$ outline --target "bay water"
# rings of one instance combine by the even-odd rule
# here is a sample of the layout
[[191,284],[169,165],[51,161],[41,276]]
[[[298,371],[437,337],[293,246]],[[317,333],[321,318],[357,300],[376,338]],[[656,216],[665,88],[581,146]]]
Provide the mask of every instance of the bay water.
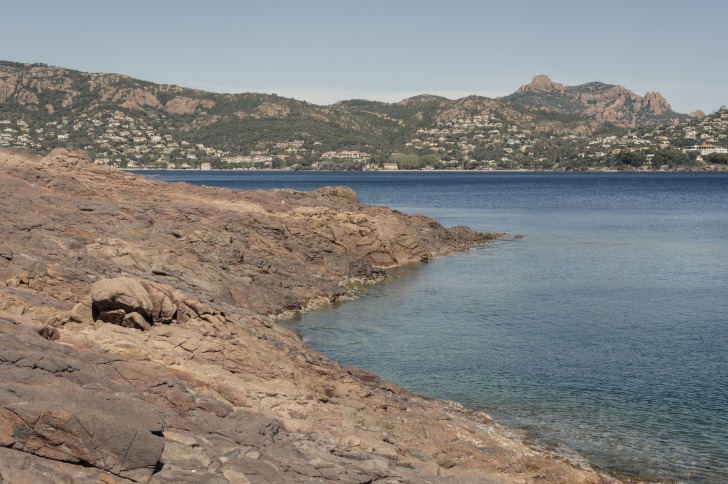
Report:
[[385,205],[405,212],[431,215],[446,226],[467,225],[477,230],[524,234],[521,240],[509,239],[442,259],[394,270],[390,282],[369,287],[359,299],[308,313],[290,322],[311,347],[338,361],[363,367],[418,393],[456,401],[484,411],[534,445],[568,455],[576,453],[601,469],[645,479],[690,482],[727,482],[728,473],[728,173],[649,173],[275,172],[153,172],[162,179],[238,189],[290,188],[304,191],[331,185],[352,186],[363,202]]

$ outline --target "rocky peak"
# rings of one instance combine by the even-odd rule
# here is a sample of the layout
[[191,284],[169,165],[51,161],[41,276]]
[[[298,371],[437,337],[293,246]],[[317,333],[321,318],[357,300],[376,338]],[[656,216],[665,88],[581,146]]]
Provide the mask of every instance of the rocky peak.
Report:
[[530,83],[519,88],[518,92],[520,93],[535,92],[564,94],[564,85],[559,83],[555,83],[546,75],[536,75]]
[[640,97],[623,86],[619,85],[615,85],[600,96],[606,99],[630,98],[636,100]]
[[647,92],[644,97],[644,110],[649,113],[659,116],[667,113],[673,111],[670,105],[664,97],[658,92]]
[[503,98],[508,102],[530,108],[557,112],[587,118],[599,123],[606,122],[625,127],[635,127],[644,125],[665,123],[668,116],[685,117],[674,112],[665,98],[659,92],[649,92],[641,96],[620,85],[607,84],[600,82],[592,82],[575,86],[564,86],[551,80],[548,76],[538,75],[533,78],[532,82],[519,88],[517,92]]
[[700,110],[697,110],[692,112],[687,116],[690,116],[692,118],[701,119],[705,117],[705,115],[704,111]]

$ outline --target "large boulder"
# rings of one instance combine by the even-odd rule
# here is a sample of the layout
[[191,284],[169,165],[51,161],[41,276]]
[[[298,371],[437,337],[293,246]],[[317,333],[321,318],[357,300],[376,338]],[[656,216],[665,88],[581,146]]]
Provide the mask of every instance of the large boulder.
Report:
[[91,287],[91,293],[94,311],[101,313],[119,310],[123,310],[127,313],[140,313],[147,321],[151,319],[153,308],[153,303],[147,291],[144,287],[138,280],[127,277],[120,277],[112,279],[105,279],[95,282]]
[[185,308],[186,299],[182,293],[169,286],[144,279],[138,279],[126,277],[99,280],[91,286],[91,295],[93,314],[93,318],[108,323],[145,330],[150,329],[150,325],[156,323],[168,324],[177,320],[181,312],[180,308]]
[[142,279],[140,283],[146,291],[152,303],[151,317],[153,322],[167,324],[172,322],[177,316],[178,306],[178,302],[183,299],[183,295],[172,287]]

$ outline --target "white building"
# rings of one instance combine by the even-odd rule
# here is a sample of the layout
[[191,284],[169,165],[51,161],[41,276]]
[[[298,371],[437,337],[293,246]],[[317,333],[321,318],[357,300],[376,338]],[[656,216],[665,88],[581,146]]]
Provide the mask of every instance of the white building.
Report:
[[692,146],[685,149],[685,151],[698,151],[701,155],[716,154],[728,154],[728,148],[716,146],[711,144],[702,144],[700,145]]
[[322,153],[321,157],[324,159],[330,159],[334,158],[343,159],[355,159],[365,161],[369,160],[369,155],[366,153],[358,151],[343,151],[339,152],[333,151]]

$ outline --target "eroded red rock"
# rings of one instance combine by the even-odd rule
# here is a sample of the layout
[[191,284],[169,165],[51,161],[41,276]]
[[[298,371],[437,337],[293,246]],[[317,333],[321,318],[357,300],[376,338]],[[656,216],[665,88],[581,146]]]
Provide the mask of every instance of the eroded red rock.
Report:
[[55,151],[43,160],[18,151],[0,150],[0,344],[0,480],[16,483],[57,482],[443,482],[608,482],[595,472],[531,449],[510,437],[484,414],[468,411],[454,403],[424,399],[361,369],[345,368],[306,347],[295,333],[276,324],[272,316],[332,301],[349,294],[349,283],[381,281],[384,266],[427,260],[492,239],[465,228],[446,229],[434,220],[359,203],[352,190],[328,187],[308,194],[289,190],[242,192],[155,182],[91,164],[85,153],[74,150]]

